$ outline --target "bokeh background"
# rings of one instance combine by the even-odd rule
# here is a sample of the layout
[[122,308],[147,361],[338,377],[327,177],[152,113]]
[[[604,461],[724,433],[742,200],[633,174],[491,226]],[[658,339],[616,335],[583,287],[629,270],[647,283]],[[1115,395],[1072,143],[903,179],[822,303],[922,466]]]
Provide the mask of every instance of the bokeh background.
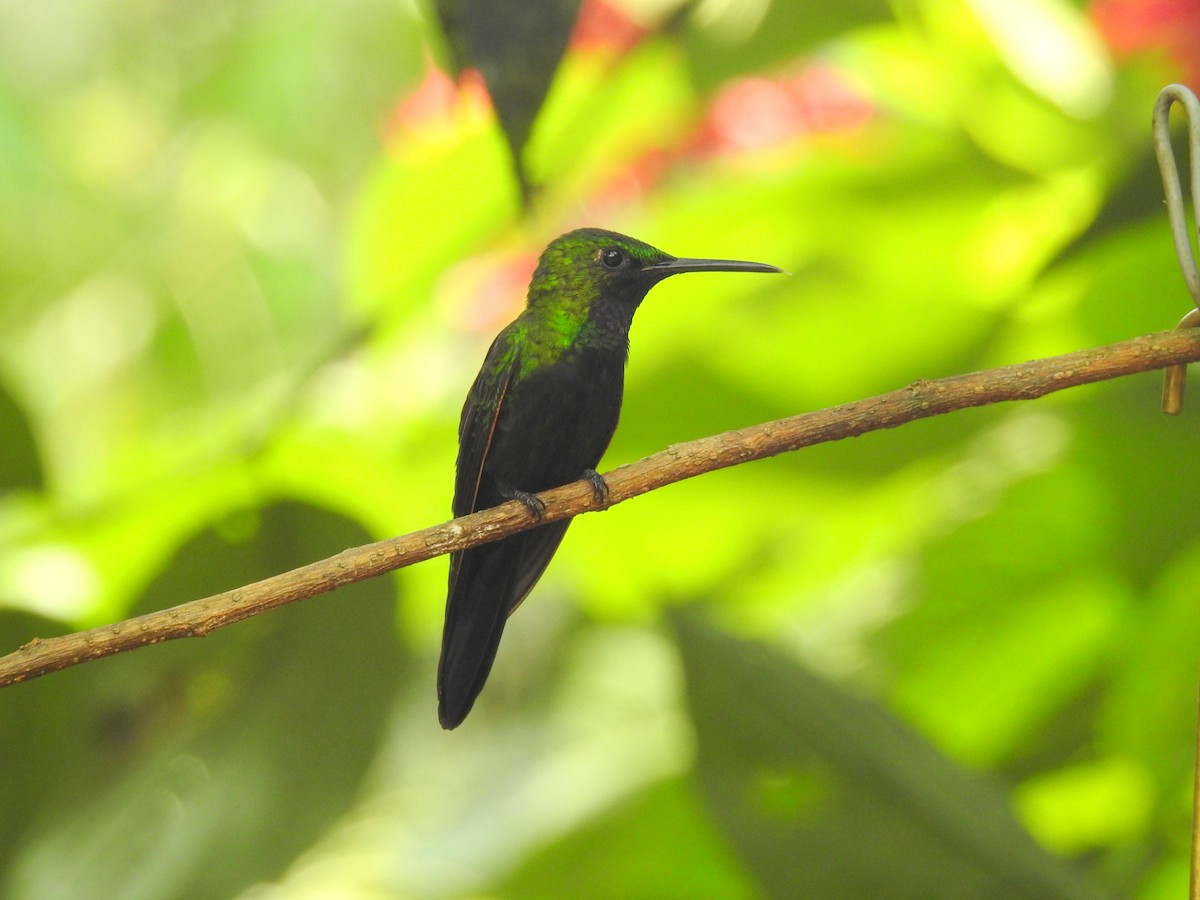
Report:
[[[1149,136],[1150,107],[1162,84],[1200,81],[1200,5],[1193,0],[594,0],[521,3],[275,0],[0,0],[0,649],[200,597],[448,517],[458,410],[492,335],[518,311],[539,248],[582,223],[623,230],[679,255],[746,258],[782,265],[792,277],[685,276],[656,287],[635,321],[623,421],[601,470],[682,441],[953,374],[1171,328],[1190,305],[1171,248]],[[447,562],[442,558],[214,633],[88,664],[0,692],[0,895],[17,898],[304,897],[1179,897],[1185,890],[1200,627],[1200,550],[1193,474],[1200,408],[1171,420],[1157,412],[1159,377],[1149,373],[1024,404],[972,410],[705,476],[580,519],[536,592],[511,621],[491,682],[464,727],[438,729],[433,695]]]

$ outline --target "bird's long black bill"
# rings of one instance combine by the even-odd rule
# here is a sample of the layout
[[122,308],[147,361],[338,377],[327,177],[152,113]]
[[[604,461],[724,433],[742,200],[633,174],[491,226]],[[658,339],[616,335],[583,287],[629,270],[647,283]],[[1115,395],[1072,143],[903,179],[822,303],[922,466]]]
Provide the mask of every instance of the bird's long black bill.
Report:
[[740,272],[783,273],[784,270],[772,265],[747,261],[716,259],[682,258],[675,258],[646,267],[644,271],[658,274],[664,277],[675,274],[693,272]]

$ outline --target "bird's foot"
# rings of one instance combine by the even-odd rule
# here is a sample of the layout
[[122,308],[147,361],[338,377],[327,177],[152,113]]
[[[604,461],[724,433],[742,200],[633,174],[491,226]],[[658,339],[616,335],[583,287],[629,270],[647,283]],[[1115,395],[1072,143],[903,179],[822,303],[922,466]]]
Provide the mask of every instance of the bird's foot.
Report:
[[605,479],[593,469],[588,468],[583,471],[581,478],[589,482],[593,490],[594,501],[598,504],[603,504],[607,499],[609,492],[609,488]]
[[499,492],[505,499],[520,501],[534,518],[540,520],[545,509],[545,503],[534,494],[505,485],[501,485]]

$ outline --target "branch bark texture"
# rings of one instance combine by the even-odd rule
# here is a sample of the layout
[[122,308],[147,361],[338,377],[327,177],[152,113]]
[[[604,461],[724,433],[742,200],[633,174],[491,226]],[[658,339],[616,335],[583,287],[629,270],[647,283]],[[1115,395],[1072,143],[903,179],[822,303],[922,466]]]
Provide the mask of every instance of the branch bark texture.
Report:
[[[1028,400],[1071,387],[1200,360],[1200,327],[1148,335],[1111,345],[933,381],[921,381],[885,394],[676,445],[605,474],[610,491],[604,502],[596,502],[590,482],[576,482],[539,494],[545,505],[542,524],[605,508],[658,488],[711,471],[966,408],[1016,400]],[[35,639],[0,659],[0,688],[84,662],[170,639],[204,636],[214,630],[280,606],[323,593],[453,551],[499,539],[539,524],[520,502],[511,501],[497,507],[397,537],[343,551],[337,555],[252,584],[117,623],[47,639]]]

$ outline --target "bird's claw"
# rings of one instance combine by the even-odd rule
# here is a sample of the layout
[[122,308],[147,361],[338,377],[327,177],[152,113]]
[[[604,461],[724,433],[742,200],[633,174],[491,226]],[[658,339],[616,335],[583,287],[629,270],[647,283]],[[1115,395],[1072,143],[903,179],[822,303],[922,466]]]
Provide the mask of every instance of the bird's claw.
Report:
[[545,510],[545,503],[534,494],[509,487],[501,487],[500,492],[505,499],[518,501],[523,504],[534,519],[540,520]]
[[594,499],[597,504],[602,504],[607,500],[609,492],[609,488],[605,479],[593,469],[584,469],[581,479],[588,481],[592,488]]

